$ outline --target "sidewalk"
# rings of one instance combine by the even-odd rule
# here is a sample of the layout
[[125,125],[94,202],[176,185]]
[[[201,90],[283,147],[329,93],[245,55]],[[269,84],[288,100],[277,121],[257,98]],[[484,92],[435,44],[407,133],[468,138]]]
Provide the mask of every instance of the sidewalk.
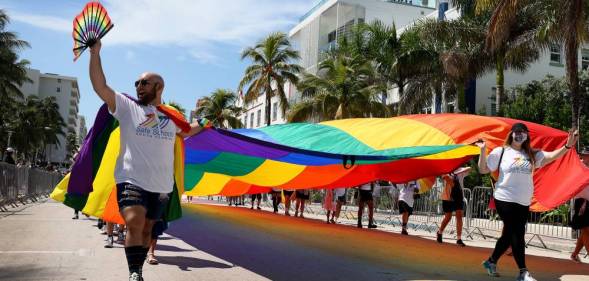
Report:
[[[82,215],[79,220],[72,220],[73,210],[48,199],[45,203],[30,204],[10,211],[0,213],[0,280],[12,281],[23,280],[73,280],[128,281],[128,272],[122,245],[115,244],[115,249],[104,249],[104,237],[95,226],[97,222]],[[268,280],[263,277],[210,255],[168,235],[164,235],[158,243],[156,254],[160,261],[159,265],[144,265],[144,277],[146,281],[163,280]]]

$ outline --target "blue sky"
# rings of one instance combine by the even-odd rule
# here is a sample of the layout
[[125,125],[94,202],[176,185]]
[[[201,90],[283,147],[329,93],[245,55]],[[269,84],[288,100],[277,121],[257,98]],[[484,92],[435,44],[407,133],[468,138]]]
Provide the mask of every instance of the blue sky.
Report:
[[[240,50],[251,45],[272,31],[288,31],[298,22],[298,18],[314,6],[315,0],[101,0],[116,27],[103,39],[102,56],[104,71],[110,86],[117,91],[135,94],[133,83],[143,71],[160,72],[166,81],[164,100],[178,102],[188,110],[193,109],[198,98],[207,95],[217,88],[236,89],[247,63],[240,60]],[[4,9],[12,20],[6,29],[18,33],[19,37],[29,42],[32,47],[20,53],[21,58],[29,60],[32,67],[44,73],[55,73],[78,78],[81,93],[80,114],[86,117],[88,128],[92,124],[94,116],[102,102],[92,90],[88,75],[88,54],[84,53],[77,62],[73,63],[72,21],[88,1],[77,0],[0,0],[0,9]]]

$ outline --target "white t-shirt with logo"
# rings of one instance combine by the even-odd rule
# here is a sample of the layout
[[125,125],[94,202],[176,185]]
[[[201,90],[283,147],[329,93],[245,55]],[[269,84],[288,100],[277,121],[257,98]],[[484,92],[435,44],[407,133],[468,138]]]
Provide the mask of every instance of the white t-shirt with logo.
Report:
[[407,183],[401,184],[396,184],[396,185],[399,190],[399,201],[403,201],[409,205],[409,207],[413,207],[414,203],[414,192],[415,190],[419,190],[419,186],[418,185],[415,181],[412,181]]
[[[497,171],[502,150],[504,148],[504,153],[501,162],[501,166],[494,196],[497,200],[516,203],[526,206],[530,206],[534,188],[532,165],[527,155],[524,151],[517,151],[510,147],[497,147],[489,155],[487,159],[488,167],[491,171]],[[541,167],[545,155],[545,151],[538,151],[535,155],[535,168]]]
[[162,193],[172,192],[174,181],[174,145],[176,135],[180,130],[170,118],[158,111],[156,107],[151,105],[145,106],[140,105],[119,93],[115,93],[116,107],[115,112],[110,113],[119,121],[120,135],[120,150],[115,169],[115,179],[117,184],[126,182],[136,185],[149,192]]
[[335,194],[335,196],[338,197],[344,196],[346,193],[346,188],[336,188],[335,190],[334,188]]

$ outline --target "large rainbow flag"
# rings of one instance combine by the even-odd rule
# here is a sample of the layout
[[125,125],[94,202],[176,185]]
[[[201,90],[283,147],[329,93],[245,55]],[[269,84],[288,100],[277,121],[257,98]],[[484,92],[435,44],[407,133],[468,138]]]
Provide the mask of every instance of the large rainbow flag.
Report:
[[[489,150],[502,145],[512,125],[520,121],[512,119],[460,114],[429,114],[382,118],[350,119],[330,121],[317,124],[296,123],[270,126],[257,129],[241,129],[229,131],[217,129],[209,130],[186,140],[185,188],[188,195],[225,195],[230,196],[252,193],[268,192],[272,187],[289,189],[351,187],[377,179],[401,182],[418,179],[431,182],[432,177],[452,171],[479,153],[479,149],[470,144],[481,138],[487,140]],[[532,209],[539,211],[555,208],[578,193],[584,186],[589,185],[589,170],[581,164],[575,151],[571,150],[562,158],[534,173],[535,189]],[[529,126],[533,148],[553,151],[566,143],[567,133],[556,129],[524,121]]]
[[[118,208],[114,172],[117,158],[119,154],[120,144],[120,132],[118,122],[108,111],[105,103],[98,111],[94,124],[85,139],[70,173],[56,186],[50,197],[86,214],[100,218],[104,220],[124,224]],[[164,212],[165,220],[170,221],[181,218],[180,198],[184,191],[184,140],[177,135],[174,148],[174,176],[175,182],[172,195]],[[156,108],[166,115],[183,131],[190,131],[190,126],[184,118],[182,114],[172,107],[165,105],[161,105]]]

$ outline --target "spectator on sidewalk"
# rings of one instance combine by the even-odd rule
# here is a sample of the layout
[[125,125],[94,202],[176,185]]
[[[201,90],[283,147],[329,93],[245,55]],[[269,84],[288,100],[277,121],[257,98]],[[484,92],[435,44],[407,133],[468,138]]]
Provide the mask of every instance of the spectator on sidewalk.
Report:
[[502,235],[498,240],[491,256],[483,262],[483,266],[490,276],[498,276],[496,266],[500,258],[510,245],[520,273],[517,280],[531,281],[535,280],[528,271],[525,261],[525,229],[529,213],[529,209],[534,189],[534,182],[533,177],[534,171],[563,156],[577,143],[578,131],[570,130],[565,145],[561,148],[551,152],[536,150],[531,147],[531,138],[527,126],[522,123],[515,123],[506,139],[504,146],[496,148],[486,157],[486,144],[483,140],[476,143],[481,149],[478,166],[479,170],[483,174],[499,170],[499,176],[494,194],[496,209],[503,223]]
[[370,182],[362,185],[358,187],[359,196],[358,199],[358,218],[357,227],[362,229],[362,219],[364,206],[367,205],[368,207],[368,220],[369,218],[368,228],[377,228],[373,221],[374,206],[373,199],[374,183]]
[[442,176],[444,184],[444,191],[442,194],[442,208],[444,213],[444,217],[441,223],[441,225],[437,233],[437,243],[443,243],[443,233],[446,227],[452,219],[452,213],[455,212],[457,239],[456,244],[460,246],[466,246],[461,239],[463,222],[464,198],[462,189],[464,188],[463,180],[467,176],[471,169],[470,167],[464,167],[458,169],[452,173]]
[[577,239],[575,248],[571,255],[570,259],[576,262],[581,263],[579,256],[579,254],[583,247],[585,247],[586,251],[589,252],[589,185],[580,192],[580,193],[575,196],[574,203],[574,214],[572,219],[571,224],[572,229],[581,231]]
[[5,162],[9,164],[15,165],[14,150],[13,148],[9,147],[6,150]]
[[401,235],[408,235],[407,228],[408,221],[409,217],[413,213],[413,209],[414,201],[419,191],[419,187],[416,181],[410,181],[410,182],[399,184],[393,184],[399,191],[399,198],[398,200],[399,212],[402,216],[402,228]]

